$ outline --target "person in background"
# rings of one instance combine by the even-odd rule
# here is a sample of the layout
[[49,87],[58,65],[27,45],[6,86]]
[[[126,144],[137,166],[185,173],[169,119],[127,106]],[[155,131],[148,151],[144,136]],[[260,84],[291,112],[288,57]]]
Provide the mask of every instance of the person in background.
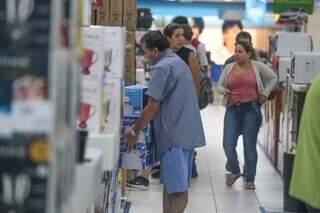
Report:
[[223,65],[227,59],[233,55],[235,51],[236,35],[242,31],[243,30],[243,26],[241,22],[242,21],[234,20],[225,20],[222,26],[222,32],[223,44],[221,48],[214,52],[213,56],[213,60],[216,64],[221,65]]
[[[252,37],[249,32],[244,31],[239,32],[236,36],[236,43],[240,41],[244,41],[250,43],[252,46]],[[232,63],[236,61],[234,55],[230,56],[225,62],[223,68],[228,64]]]
[[194,148],[204,146],[205,140],[195,87],[189,67],[175,54],[169,48],[169,44],[167,38],[159,31],[150,31],[143,36],[141,41],[144,54],[148,61],[152,65],[152,70],[153,74],[146,93],[149,97],[148,103],[137,122],[132,127],[127,129],[124,135],[129,150],[136,146],[138,140],[139,134],[148,122],[153,122],[157,155],[160,157],[161,168],[160,181],[164,184],[163,195],[163,213],[183,213],[188,203],[188,189],[190,186],[190,178]]
[[307,93],[299,127],[298,142],[294,163],[289,194],[294,197],[306,203],[306,206],[309,213],[320,213],[320,168],[319,164],[320,160],[320,115],[319,111],[320,101],[320,74],[313,81]]
[[178,16],[176,17],[173,19],[172,19],[171,23],[175,23],[180,25],[184,24],[188,24],[186,25],[190,24],[188,23],[188,19],[186,17],[182,16]]
[[[197,60],[193,51],[183,46],[185,43],[184,32],[182,28],[179,24],[173,23],[167,26],[164,30],[164,34],[166,35],[170,45],[170,48],[182,59],[187,63],[189,67],[188,71],[191,70],[197,95],[199,94],[200,86],[200,77],[199,68]],[[149,179],[150,173],[153,178],[160,178],[160,165],[152,168],[148,168],[141,171],[140,175],[139,175],[132,180],[126,182],[128,187],[143,190],[148,190],[150,184]],[[192,177],[197,177],[198,175],[196,167],[195,158],[193,160]]]
[[[231,173],[226,174],[226,185],[231,186],[241,175],[236,149],[238,139],[239,135],[243,134],[244,149],[244,153],[246,165],[244,173],[246,182],[245,188],[249,190],[254,190],[255,186],[254,182],[255,180],[257,160],[257,149],[256,149],[258,133],[262,122],[262,116],[260,106],[266,101],[268,96],[275,86],[278,78],[271,68],[261,62],[256,60],[255,51],[251,44],[240,40],[236,45],[234,57],[236,61],[230,64],[225,67],[219,80],[217,89],[219,93],[224,95],[223,100],[223,104],[227,107],[224,120],[223,146],[227,159],[226,170]],[[262,79],[267,81],[266,87],[263,86]]]
[[[183,30],[184,34],[184,39],[185,37],[184,43],[184,47],[188,48],[192,50],[197,57],[197,51],[196,49],[191,43],[193,33],[191,27],[187,24],[182,24],[180,25]],[[198,62],[199,64],[199,61]]]
[[195,53],[191,50],[185,47],[184,46],[185,40],[184,36],[184,32],[182,28],[179,24],[174,23],[170,23],[172,24],[167,25],[164,30],[164,34],[167,38],[169,42],[170,48],[173,52],[177,54],[189,67],[188,71],[189,70],[190,70],[193,78],[197,96],[199,95],[200,87],[200,75],[198,62],[196,58]]
[[193,23],[192,26],[193,37],[191,41],[191,44],[196,48],[197,58],[199,62],[199,64],[204,70],[208,72],[208,58],[207,60],[205,45],[199,41],[199,38],[202,33],[205,26],[204,24],[204,20],[203,19],[198,17],[191,18]]

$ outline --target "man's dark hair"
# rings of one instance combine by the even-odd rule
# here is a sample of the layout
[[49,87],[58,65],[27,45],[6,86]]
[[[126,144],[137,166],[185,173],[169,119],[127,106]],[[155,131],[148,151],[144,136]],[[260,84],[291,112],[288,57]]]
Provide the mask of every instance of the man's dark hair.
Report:
[[147,48],[150,49],[156,48],[161,52],[169,48],[169,43],[166,37],[158,30],[156,31],[150,31],[144,35],[141,39],[140,43],[144,43]]
[[178,16],[174,18],[171,22],[172,23],[176,23],[181,25],[182,24],[188,24],[188,19],[186,17],[182,16]]
[[191,41],[193,34],[191,27],[187,24],[182,24],[181,27],[182,28],[184,32],[184,36],[186,40]]
[[222,31],[224,32],[229,29],[235,26],[238,26],[241,31],[242,31],[243,27],[242,22],[238,20],[228,20],[224,21],[224,22],[222,26]]
[[193,17],[194,25],[194,26],[192,27],[197,28],[199,29],[199,33],[201,34],[205,26],[203,18],[199,17]]
[[178,24],[174,23],[170,23],[172,24],[167,25],[164,30],[164,35],[170,38],[171,38],[173,34],[176,29],[182,29],[182,27]]
[[250,35],[251,34],[245,31],[241,31],[241,32],[237,34],[236,38],[236,42],[237,42],[242,39],[242,38],[247,39],[252,43],[252,36]]

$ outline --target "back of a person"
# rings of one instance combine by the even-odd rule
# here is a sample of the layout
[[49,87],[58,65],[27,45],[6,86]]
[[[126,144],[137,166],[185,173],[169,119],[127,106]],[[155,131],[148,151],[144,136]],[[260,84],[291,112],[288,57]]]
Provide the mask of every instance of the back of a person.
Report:
[[320,210],[320,185],[319,181],[320,177],[320,166],[314,162],[320,162],[320,115],[319,111],[320,101],[320,74],[313,82],[308,91],[305,101],[302,115],[299,130],[297,153],[296,152],[290,191],[290,195],[295,197]]
[[191,49],[184,47],[183,47],[177,52],[175,53],[184,61],[185,61],[186,64],[189,65],[189,55],[192,51]]
[[162,134],[161,137],[167,137],[158,148],[157,153],[161,154],[166,148],[175,146],[190,149],[195,146],[199,146],[204,145],[205,141],[203,131],[198,131],[202,129],[202,125],[193,79],[190,71],[187,65],[176,54],[172,54],[167,57],[162,59],[161,62],[154,65],[157,71],[157,66],[161,67],[160,72],[168,72],[171,79],[170,83],[174,84],[172,91],[168,92],[168,97],[162,102],[159,111],[166,113],[158,113],[154,119],[154,128],[167,127],[162,130],[155,133]]

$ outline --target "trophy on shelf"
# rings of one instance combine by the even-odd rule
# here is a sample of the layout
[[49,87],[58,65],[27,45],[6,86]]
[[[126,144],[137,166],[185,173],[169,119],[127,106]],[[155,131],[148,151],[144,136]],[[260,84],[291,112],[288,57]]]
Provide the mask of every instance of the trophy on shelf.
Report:
[[[95,107],[89,103],[81,102],[80,107],[80,121],[79,128],[83,129],[87,128],[87,123],[88,119],[94,115],[96,111]],[[91,110],[91,115],[90,113]]]
[[90,49],[84,49],[84,54],[82,60],[82,74],[87,75],[91,74],[90,73],[90,67],[97,62],[98,58],[99,58],[97,53]]

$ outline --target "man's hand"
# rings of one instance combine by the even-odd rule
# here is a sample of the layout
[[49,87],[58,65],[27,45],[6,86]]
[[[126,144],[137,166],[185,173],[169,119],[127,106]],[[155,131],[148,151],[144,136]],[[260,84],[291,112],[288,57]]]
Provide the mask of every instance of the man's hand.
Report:
[[258,98],[258,102],[261,104],[264,104],[266,102],[267,98],[268,97],[262,94],[259,94]]
[[132,151],[136,146],[136,145],[138,142],[139,135],[138,133],[136,134],[134,130],[131,128],[127,128],[125,132],[122,137],[123,137],[126,143],[126,144],[128,151]]

